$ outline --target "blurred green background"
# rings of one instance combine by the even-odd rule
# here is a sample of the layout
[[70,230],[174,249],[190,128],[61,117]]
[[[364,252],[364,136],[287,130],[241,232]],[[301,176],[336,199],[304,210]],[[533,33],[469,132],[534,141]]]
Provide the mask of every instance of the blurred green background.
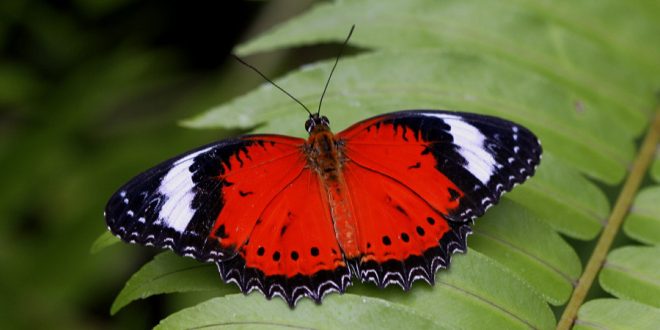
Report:
[[[10,329],[19,328],[143,328],[152,326],[175,309],[185,296],[156,297],[130,306],[112,318],[108,313],[111,302],[127,280],[155,251],[119,245],[92,256],[89,251],[91,244],[106,229],[102,214],[107,198],[130,177],[171,156],[236,132],[190,130],[178,126],[177,122],[241,94],[262,83],[260,78],[228,57],[233,45],[309,8],[311,1],[269,3],[258,1],[197,1],[119,0],[105,1],[83,0],[11,0],[0,2],[0,161],[0,328]],[[273,77],[302,61],[276,52],[268,55],[250,57],[251,62]],[[319,48],[297,52],[297,56],[316,57],[335,54]]]

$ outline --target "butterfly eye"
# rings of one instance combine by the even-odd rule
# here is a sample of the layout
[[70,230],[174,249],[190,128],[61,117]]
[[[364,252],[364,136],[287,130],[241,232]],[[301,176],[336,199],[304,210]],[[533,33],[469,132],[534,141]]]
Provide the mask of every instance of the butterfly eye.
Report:
[[305,130],[309,133],[311,133],[312,128],[316,125],[314,125],[314,120],[310,118],[305,123]]
[[321,121],[324,125],[329,126],[330,122],[329,120],[326,116],[322,116],[321,119]]

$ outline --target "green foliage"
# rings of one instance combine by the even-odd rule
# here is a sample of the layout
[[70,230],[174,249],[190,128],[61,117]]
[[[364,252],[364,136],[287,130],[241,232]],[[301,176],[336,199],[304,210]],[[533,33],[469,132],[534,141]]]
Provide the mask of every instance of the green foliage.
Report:
[[[214,299],[174,314],[162,322],[161,326],[178,328],[233,324],[322,328],[354,327],[379,328],[437,327],[454,329],[458,327],[474,328],[487,323],[495,328],[524,329],[531,327],[544,329],[553,327],[554,320],[552,312],[525,283],[508,273],[503,267],[475,251],[464,255],[455,256],[450,270],[438,277],[435,287],[418,285],[405,295],[398,287],[380,291],[371,285],[358,285],[343,296],[331,295],[325,298],[322,305],[316,305],[307,299],[301,301],[294,310],[279,299],[269,302],[259,295],[252,294],[248,297],[233,295]],[[484,273],[490,274],[491,278],[480,276]],[[478,318],[471,314],[477,312]]]
[[280,301],[273,303],[253,294],[248,297],[241,295],[229,295],[225,297],[213,299],[172,315],[161,322],[156,329],[209,328],[231,327],[243,329],[256,329],[260,328],[277,329],[335,329],[340,328],[363,329],[383,328],[450,329],[441,323],[436,323],[412,309],[398,304],[393,304],[380,299],[363,297],[347,294],[341,299],[337,298],[329,298],[325,300],[323,305],[316,305],[309,301],[301,302],[295,310],[289,309],[287,305]]
[[[351,24],[358,26],[350,45],[362,51],[342,59],[325,98],[323,112],[330,116],[335,132],[374,114],[409,108],[441,108],[498,115],[522,123],[539,135],[546,153],[536,176],[513,192],[477,222],[467,255],[455,256],[450,270],[438,273],[434,288],[418,284],[407,294],[396,289],[378,290],[358,283],[343,296],[331,295],[319,306],[305,299],[293,310],[280,300],[268,301],[259,296],[225,295],[180,311],[161,321],[162,328],[221,326],[254,327],[274,326],[323,328],[364,327],[533,328],[554,328],[556,320],[548,304],[559,306],[566,302],[582,271],[577,254],[589,256],[591,250],[576,250],[585,244],[568,244],[559,233],[580,240],[593,240],[611,215],[608,199],[599,185],[620,186],[638,152],[637,140],[648,125],[656,100],[653,95],[660,85],[660,50],[657,37],[660,33],[660,7],[656,2],[580,1],[409,1],[361,0],[318,4],[307,12],[236,48],[243,55],[343,40]],[[615,327],[648,327],[658,320],[657,247],[625,247],[612,251],[599,278],[604,291],[622,299],[595,299],[581,306],[575,325],[580,328]],[[277,89],[266,83],[254,91],[184,122],[191,128],[240,128],[263,132],[303,136],[304,112]],[[166,254],[156,258],[133,276],[114,304],[113,312],[134,300],[160,293],[225,288],[210,267]],[[315,105],[333,61],[328,60],[306,65],[275,81],[308,105]],[[656,187],[640,193],[624,229],[631,238],[652,244],[659,242],[657,226]],[[655,164],[651,173],[657,180],[660,165]]]

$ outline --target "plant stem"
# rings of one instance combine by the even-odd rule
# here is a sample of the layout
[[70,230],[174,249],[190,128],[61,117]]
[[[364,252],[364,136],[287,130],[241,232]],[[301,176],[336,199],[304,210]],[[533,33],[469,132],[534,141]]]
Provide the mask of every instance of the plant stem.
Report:
[[578,311],[592,285],[594,280],[606,258],[613,241],[630,207],[643,178],[653,158],[660,135],[660,108],[657,108],[654,120],[653,120],[650,125],[637,157],[617,200],[613,210],[582,275],[581,276],[569,302],[566,307],[558,324],[557,329],[562,330],[566,330],[570,329],[577,316]]

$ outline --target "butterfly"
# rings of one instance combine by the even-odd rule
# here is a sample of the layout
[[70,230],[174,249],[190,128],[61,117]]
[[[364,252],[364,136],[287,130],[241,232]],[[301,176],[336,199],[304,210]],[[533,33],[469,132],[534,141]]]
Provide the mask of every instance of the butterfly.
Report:
[[309,135],[307,139],[278,135],[246,135],[219,141],[172,158],[130,180],[111,197],[105,209],[105,217],[109,230],[124,241],[170,249],[180,255],[215,263],[223,280],[235,283],[244,294],[257,289],[267,297],[280,296],[292,307],[305,295],[318,302],[328,293],[345,291],[354,278],[384,287],[395,283],[407,291],[417,279],[433,284],[438,269],[448,267],[452,253],[466,251],[466,240],[474,220],[500,199],[501,195],[532,176],[540,162],[542,150],[538,137],[523,126],[500,118],[468,113],[432,110],[413,110],[388,113],[361,121],[334,135],[328,118],[320,114],[320,110],[310,114],[304,126]]

